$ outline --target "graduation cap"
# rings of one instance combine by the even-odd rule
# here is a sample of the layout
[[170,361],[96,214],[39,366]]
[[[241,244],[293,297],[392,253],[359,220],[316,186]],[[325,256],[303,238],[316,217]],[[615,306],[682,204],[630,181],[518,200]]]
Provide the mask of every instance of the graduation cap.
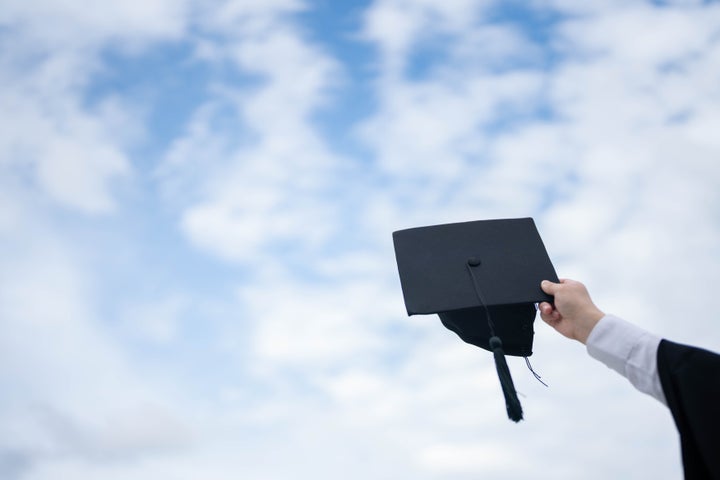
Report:
[[552,302],[552,298],[540,289],[541,280],[559,281],[532,218],[475,221],[414,228],[393,232],[394,247],[407,314],[438,314],[443,324],[466,342],[493,352],[509,418],[516,422],[522,419],[522,411],[504,355],[528,357],[532,355],[533,325],[536,314],[536,302]]

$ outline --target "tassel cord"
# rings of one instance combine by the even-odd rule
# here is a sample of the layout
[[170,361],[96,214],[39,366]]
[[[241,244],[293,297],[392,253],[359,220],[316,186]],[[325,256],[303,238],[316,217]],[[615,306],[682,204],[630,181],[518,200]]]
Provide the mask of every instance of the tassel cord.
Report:
[[536,379],[539,382],[546,387],[548,387],[548,384],[543,381],[541,376],[537,373],[536,373],[531,364],[528,357],[524,357],[527,367]]
[[473,283],[474,290],[479,302],[484,308],[489,329],[491,336],[489,340],[489,345],[493,353],[498,376],[501,386],[505,401],[507,413],[510,420],[517,422],[523,419],[523,414],[522,407],[518,398],[502,346],[502,341],[495,333],[495,326],[490,314],[488,305],[485,300],[474,273],[474,268],[481,263],[475,259],[470,259],[467,264],[467,268]]
[[523,419],[523,413],[521,404],[518,398],[507,362],[502,347],[502,343],[499,337],[494,336],[490,338],[490,345],[493,351],[496,367],[502,390],[505,398],[507,414],[512,421],[517,422]]
[[478,300],[485,310],[487,323],[490,331],[491,337],[496,337],[495,330],[495,325],[493,320],[492,320],[487,302],[486,302],[478,283],[474,273],[473,266],[469,263],[466,265],[471,278],[476,296]]

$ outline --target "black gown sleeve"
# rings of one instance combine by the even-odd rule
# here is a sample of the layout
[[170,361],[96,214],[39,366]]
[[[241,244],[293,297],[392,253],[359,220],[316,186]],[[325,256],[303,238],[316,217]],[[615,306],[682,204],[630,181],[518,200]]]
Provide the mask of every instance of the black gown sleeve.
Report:
[[657,354],[658,371],[664,394],[680,435],[685,480],[713,479],[720,480],[720,355],[698,348],[679,344],[662,339]]

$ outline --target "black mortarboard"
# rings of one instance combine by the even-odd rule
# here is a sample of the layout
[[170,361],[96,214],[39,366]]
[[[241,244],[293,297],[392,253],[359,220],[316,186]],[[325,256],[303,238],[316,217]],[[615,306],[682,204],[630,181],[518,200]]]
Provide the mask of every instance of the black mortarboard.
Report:
[[527,357],[532,354],[533,324],[536,314],[535,304],[543,301],[552,302],[552,298],[540,289],[541,280],[559,281],[532,218],[515,219],[487,220],[413,228],[394,232],[393,237],[398,268],[406,307],[409,315],[437,313],[445,326],[459,335],[464,341],[494,352],[509,417],[518,422],[523,416],[503,354]]

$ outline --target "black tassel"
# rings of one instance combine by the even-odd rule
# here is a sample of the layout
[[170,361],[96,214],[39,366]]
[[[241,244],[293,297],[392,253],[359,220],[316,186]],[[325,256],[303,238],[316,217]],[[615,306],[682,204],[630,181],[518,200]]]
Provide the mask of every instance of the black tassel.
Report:
[[489,345],[493,352],[497,371],[501,386],[505,399],[508,418],[515,422],[518,422],[523,419],[522,407],[518,398],[502,347],[502,342],[499,337],[494,336],[489,339]]

